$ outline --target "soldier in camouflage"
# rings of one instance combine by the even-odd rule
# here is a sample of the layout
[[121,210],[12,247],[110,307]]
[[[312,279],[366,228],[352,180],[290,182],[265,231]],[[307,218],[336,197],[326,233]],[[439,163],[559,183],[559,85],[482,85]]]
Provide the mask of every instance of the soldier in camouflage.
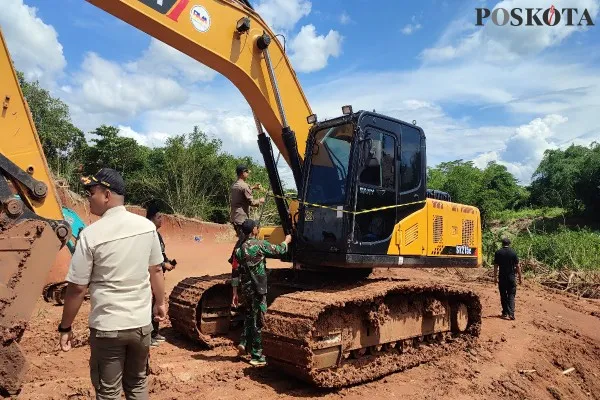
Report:
[[266,365],[266,360],[262,353],[261,333],[264,315],[267,310],[266,296],[267,290],[266,257],[285,254],[291,241],[291,235],[287,235],[284,242],[279,245],[274,245],[265,240],[260,240],[256,238],[258,234],[258,227],[255,221],[248,219],[243,223],[241,228],[243,235],[238,241],[234,250],[234,259],[232,267],[233,306],[238,306],[238,286],[241,285],[243,304],[245,315],[243,330],[238,348],[242,354],[249,351],[251,355],[251,364],[257,366]]

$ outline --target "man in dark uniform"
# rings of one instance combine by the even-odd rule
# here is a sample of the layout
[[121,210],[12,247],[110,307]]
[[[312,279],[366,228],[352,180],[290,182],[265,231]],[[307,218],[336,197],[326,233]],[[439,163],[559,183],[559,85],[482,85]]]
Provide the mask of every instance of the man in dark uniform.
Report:
[[[163,261],[161,264],[163,274],[167,271],[172,271],[177,263],[176,260],[169,260],[165,252],[165,244],[159,230],[162,225],[162,215],[154,205],[147,208],[146,218],[153,222],[156,227],[163,257]],[[151,336],[151,346],[158,346],[160,342],[165,341],[165,337],[159,334],[159,322],[153,319],[152,321],[153,329]],[[153,307],[154,305],[155,299],[153,295],[152,301]]]
[[515,308],[516,282],[515,272],[518,274],[519,284],[522,284],[522,276],[518,257],[515,251],[509,247],[511,242],[508,238],[502,238],[502,248],[496,251],[494,258],[494,282],[498,284],[501,299],[502,311],[502,318],[505,319],[515,320]]

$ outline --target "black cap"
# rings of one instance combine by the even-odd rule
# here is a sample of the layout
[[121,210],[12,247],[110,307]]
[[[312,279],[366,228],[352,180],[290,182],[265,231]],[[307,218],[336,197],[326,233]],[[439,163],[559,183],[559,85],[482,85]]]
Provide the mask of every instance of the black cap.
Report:
[[123,179],[119,172],[115,170],[108,168],[102,168],[94,175],[87,177],[82,177],[81,181],[85,188],[87,188],[98,185],[105,187],[116,193],[116,194],[123,195],[125,194],[125,184]]
[[505,237],[506,238],[502,238],[502,244],[503,246],[507,246],[511,244],[511,242],[509,238]]
[[255,221],[250,219],[246,219],[242,224],[241,228],[243,233],[247,235],[249,235],[253,230],[255,226],[257,226],[256,222]]
[[244,165],[238,165],[236,168],[236,172],[237,176],[239,176],[244,172],[250,170]]

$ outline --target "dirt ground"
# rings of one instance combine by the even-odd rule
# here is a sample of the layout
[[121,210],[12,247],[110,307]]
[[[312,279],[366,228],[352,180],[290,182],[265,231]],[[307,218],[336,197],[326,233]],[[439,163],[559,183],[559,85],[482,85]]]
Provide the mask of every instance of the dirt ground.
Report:
[[[334,399],[380,398],[389,399],[405,396],[415,399],[451,398],[456,399],[600,399],[600,302],[555,293],[527,282],[517,290],[516,307],[516,322],[499,319],[500,309],[499,295],[493,284],[480,278],[483,270],[459,274],[449,271],[379,270],[375,276],[395,275],[421,281],[462,282],[480,295],[483,306],[483,319],[481,335],[475,346],[458,354],[447,355],[431,363],[385,377],[376,381],[335,391],[319,390],[269,367],[253,367],[238,358],[235,348],[229,347],[207,350],[182,338],[165,323],[160,330],[168,339],[157,348],[151,348],[151,364],[154,374],[150,376],[151,399],[233,399],[248,398],[275,399],[295,397]],[[63,308],[45,302],[40,297],[29,327],[21,343],[31,363],[25,384],[19,399],[92,399],[94,393],[89,379],[87,333],[88,301],[84,304],[74,325],[78,346],[67,354],[58,349],[56,328]],[[231,232],[219,226],[169,221],[163,230],[169,257],[178,259],[176,270],[165,274],[167,294],[184,277],[228,272],[229,265],[226,261],[232,246]],[[269,260],[269,267],[286,267],[277,261]],[[62,268],[51,272],[56,276],[64,275],[64,263]],[[568,368],[575,368],[571,373],[563,374]]]

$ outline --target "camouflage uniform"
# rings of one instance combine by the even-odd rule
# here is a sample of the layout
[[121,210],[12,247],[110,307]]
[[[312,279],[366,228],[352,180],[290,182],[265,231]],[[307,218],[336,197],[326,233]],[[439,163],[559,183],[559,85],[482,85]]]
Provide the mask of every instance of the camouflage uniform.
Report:
[[287,243],[283,242],[279,245],[273,245],[267,241],[251,238],[241,245],[234,253],[239,265],[232,273],[232,286],[241,285],[243,307],[245,311],[244,326],[240,343],[249,350],[253,359],[260,359],[262,355],[261,333],[264,315],[267,309],[266,295],[267,291],[266,256],[284,255],[288,248]]

